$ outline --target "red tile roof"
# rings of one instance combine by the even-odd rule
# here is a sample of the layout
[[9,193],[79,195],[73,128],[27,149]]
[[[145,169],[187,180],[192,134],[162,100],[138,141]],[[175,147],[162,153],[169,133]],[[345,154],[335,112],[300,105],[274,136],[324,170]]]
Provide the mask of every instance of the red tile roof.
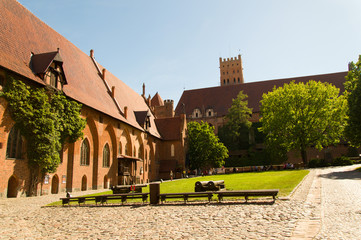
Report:
[[[109,72],[106,73],[106,80],[110,87],[115,86],[115,97],[121,109],[128,106],[128,118],[126,119],[121,115],[91,58],[70,42],[39,19],[26,9],[19,3],[13,0],[0,0],[0,66],[23,76],[40,84],[44,84],[42,80],[33,73],[29,65],[30,64],[31,52],[38,54],[53,52],[59,48],[61,57],[63,61],[63,67],[68,84],[64,86],[63,90],[66,95],[92,108],[135,127],[141,130],[141,126],[137,123],[134,111],[146,111],[149,109],[142,97],[124,83]],[[156,137],[160,136],[156,128],[152,127],[149,132]],[[155,127],[153,115],[151,118],[151,125]],[[104,67],[99,66],[101,70]]]
[[263,94],[272,91],[274,87],[279,87],[294,80],[296,82],[305,82],[312,80],[331,83],[342,91],[344,91],[343,83],[344,83],[347,72],[335,73],[318,75],[298,77],[265,81],[254,82],[234,85],[197,89],[184,91],[175,110],[175,114],[179,115],[185,112],[187,117],[192,114],[193,110],[197,108],[202,111],[211,108],[219,116],[225,116],[228,112],[228,110],[231,105],[232,101],[238,94],[241,90],[248,95],[248,106],[253,109],[253,112],[259,112],[260,108],[260,104],[259,103]]
[[151,100],[151,105],[152,107],[159,106],[163,106],[164,104],[164,102],[158,93],[158,91]]
[[177,118],[177,116],[173,118],[169,118],[155,119],[159,132],[164,140],[180,140],[182,136],[181,135],[182,125],[182,121],[181,117],[178,116]]

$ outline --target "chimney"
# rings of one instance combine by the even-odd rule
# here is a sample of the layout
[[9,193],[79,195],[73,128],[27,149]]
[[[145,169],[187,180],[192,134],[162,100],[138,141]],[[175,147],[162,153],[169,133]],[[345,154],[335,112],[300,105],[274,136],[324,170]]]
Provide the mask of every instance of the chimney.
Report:
[[352,62],[349,62],[348,65],[348,71],[351,71],[352,69]]
[[142,88],[143,86],[143,89],[142,96],[145,97],[145,85],[144,82]]
[[90,51],[90,57],[93,58],[94,58],[94,50],[92,48]]
[[114,100],[115,97],[115,86],[112,86],[111,95]]
[[104,81],[105,79],[106,69],[104,67],[102,70],[102,77]]
[[124,116],[127,120],[127,113],[128,107],[126,105],[124,108]]

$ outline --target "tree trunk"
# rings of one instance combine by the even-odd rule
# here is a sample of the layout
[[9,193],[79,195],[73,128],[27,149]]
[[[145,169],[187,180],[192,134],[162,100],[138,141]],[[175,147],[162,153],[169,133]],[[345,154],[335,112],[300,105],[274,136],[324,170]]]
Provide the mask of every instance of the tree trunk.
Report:
[[29,185],[28,196],[36,196],[37,194],[37,187],[39,180],[39,169],[37,168],[30,168],[30,180]]
[[301,148],[301,152],[302,160],[305,166],[306,167],[308,163],[307,158],[307,153],[305,149],[306,148]]

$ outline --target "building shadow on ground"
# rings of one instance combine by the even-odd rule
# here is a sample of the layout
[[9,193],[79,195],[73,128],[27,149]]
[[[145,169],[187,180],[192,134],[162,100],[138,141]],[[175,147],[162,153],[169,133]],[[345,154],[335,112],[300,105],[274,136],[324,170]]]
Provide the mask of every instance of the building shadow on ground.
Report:
[[346,179],[361,180],[361,172],[358,170],[348,170],[350,171],[345,171],[333,172],[325,174],[321,174],[317,176],[319,177],[331,179]]

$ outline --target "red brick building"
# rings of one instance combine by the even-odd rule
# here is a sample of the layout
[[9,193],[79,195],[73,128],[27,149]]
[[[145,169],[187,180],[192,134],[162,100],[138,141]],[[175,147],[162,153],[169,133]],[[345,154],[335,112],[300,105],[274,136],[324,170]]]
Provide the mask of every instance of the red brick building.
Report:
[[[51,87],[64,92],[67,97],[82,104],[81,116],[87,123],[84,132],[84,137],[72,144],[65,144],[61,153],[62,162],[55,173],[47,174],[37,188],[39,194],[53,193],[91,189],[108,188],[113,185],[123,184],[144,183],[161,178],[169,178],[169,174],[164,174],[160,169],[175,172],[184,168],[185,160],[184,143],[186,120],[182,114],[174,118],[173,104],[171,100],[162,101],[158,93],[154,98],[158,100],[145,99],[145,85],[141,96],[97,62],[93,50],[87,55],[62,36],[40,20],[15,0],[0,0],[0,90],[6,83],[7,76],[11,76],[33,86]],[[0,197],[16,197],[27,193],[29,181],[29,171],[24,140],[13,127],[15,121],[11,119],[5,98],[0,98]]]
[[[207,122],[215,127],[215,132],[218,133],[218,128],[225,124],[225,117],[232,103],[232,100],[235,99],[240,91],[248,95],[248,107],[252,109],[251,122],[258,122],[260,118],[260,102],[263,94],[272,91],[274,87],[280,87],[292,81],[299,82],[305,82],[312,80],[331,83],[342,91],[344,91],[343,83],[348,72],[342,72],[318,75],[279,79],[246,83],[243,82],[243,71],[241,58],[240,54],[237,58],[225,59],[220,58],[220,86],[200,89],[185,90],[182,95],[175,110],[176,115],[186,114],[187,121]],[[336,147],[332,146],[325,149],[320,152],[315,149],[309,149],[308,158],[310,159],[314,158],[337,157],[347,153],[348,145],[340,145]],[[301,157],[293,152],[289,154],[289,161],[296,163],[301,161]],[[257,147],[263,148],[262,145]]]

